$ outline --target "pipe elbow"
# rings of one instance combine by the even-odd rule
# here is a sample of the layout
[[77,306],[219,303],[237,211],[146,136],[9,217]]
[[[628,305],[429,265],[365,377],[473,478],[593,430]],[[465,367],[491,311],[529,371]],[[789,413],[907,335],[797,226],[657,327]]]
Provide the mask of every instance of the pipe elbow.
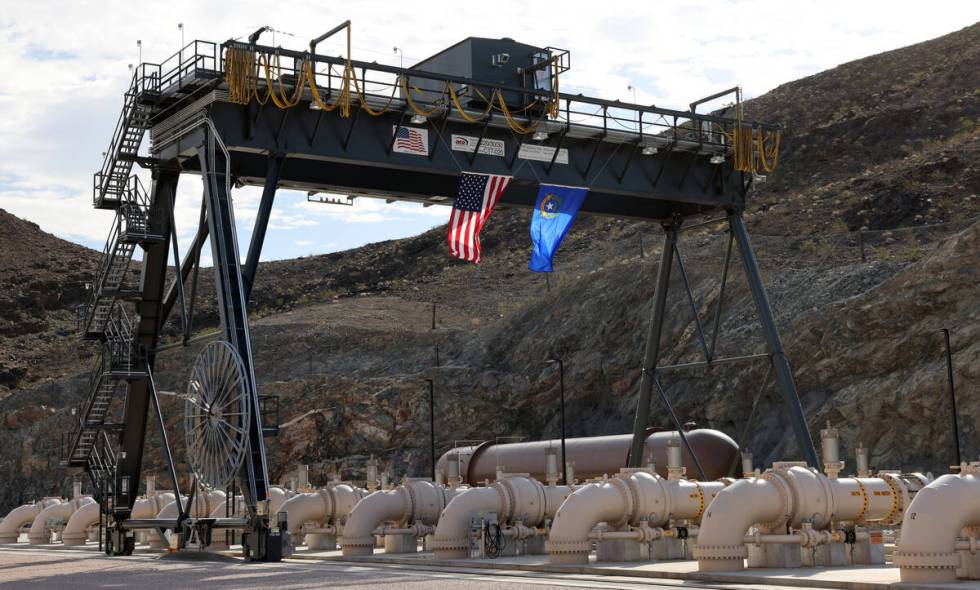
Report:
[[503,509],[501,495],[497,488],[491,487],[466,489],[454,497],[447,505],[441,514],[435,531],[433,546],[435,559],[458,559],[468,557],[469,551],[468,531],[471,517],[476,513],[496,510],[499,514]]
[[727,571],[743,569],[747,551],[744,541],[744,536],[753,524],[769,522],[778,519],[783,511],[783,500],[776,483],[765,478],[753,478],[740,480],[718,492],[702,517],[697,541],[693,551],[701,571]]
[[29,543],[34,545],[50,543],[50,531],[47,526],[47,523],[52,520],[68,520],[76,508],[76,504],[72,500],[67,502],[62,502],[44,508],[34,519],[28,535]]
[[322,494],[318,492],[299,493],[284,502],[279,512],[285,512],[288,530],[292,533],[298,533],[306,522],[320,522],[328,518],[328,508]]
[[956,580],[956,570],[960,565],[960,558],[956,550],[956,540],[964,527],[980,524],[980,477],[970,474],[961,475],[947,474],[937,479],[917,492],[906,512],[894,558],[895,565],[899,567],[902,582],[928,583],[949,582]]
[[16,543],[22,527],[32,523],[35,519],[46,506],[42,503],[35,503],[20,506],[10,511],[6,517],[0,523],[0,543]]
[[627,518],[629,491],[625,482],[619,479],[611,479],[604,482],[589,484],[578,489],[568,496],[555,515],[549,535],[548,548],[550,562],[556,564],[587,563],[591,545],[588,536],[594,526],[601,522],[618,523]]
[[393,490],[374,492],[358,502],[349,515],[342,535],[340,539],[343,555],[347,557],[373,554],[374,540],[374,531],[382,522],[404,520],[410,517],[412,512],[410,498],[402,485]]
[[69,519],[62,533],[62,540],[65,546],[85,545],[88,535],[87,529],[99,522],[100,514],[100,507],[95,501],[86,503],[73,513]]

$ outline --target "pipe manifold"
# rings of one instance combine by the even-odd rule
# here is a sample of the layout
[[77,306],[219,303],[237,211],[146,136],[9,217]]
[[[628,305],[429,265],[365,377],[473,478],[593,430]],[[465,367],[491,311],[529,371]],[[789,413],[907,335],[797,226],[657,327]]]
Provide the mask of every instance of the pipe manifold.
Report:
[[437,559],[456,559],[469,557],[469,529],[471,516],[482,512],[496,512],[499,524],[511,523],[521,527],[518,531],[525,535],[529,534],[525,529],[543,524],[546,519],[554,516],[571,491],[570,486],[544,485],[526,475],[506,475],[491,486],[465,489],[450,501],[439,518],[433,541],[434,554]]
[[10,511],[7,515],[0,523],[0,543],[16,543],[18,539],[22,527],[32,524],[36,517],[45,509],[49,507],[64,502],[59,498],[47,498],[41,501],[20,506]]
[[[779,536],[769,535],[773,533],[795,539],[807,539],[811,536],[798,534],[801,527],[821,531],[841,522],[860,524],[872,523],[896,525],[902,522],[903,513],[911,498],[925,480],[920,474],[904,475],[893,472],[880,472],[877,477],[855,478],[832,478],[802,464],[794,463],[777,463],[759,477],[740,480],[719,493],[704,514],[694,551],[700,571],[727,571],[743,569],[748,550],[745,541],[748,528],[758,526],[766,542],[779,542]],[[825,535],[819,535],[812,538],[832,538]]]
[[980,526],[980,462],[961,466],[961,473],[943,475],[926,486],[915,496],[907,511],[908,517],[902,527],[893,562],[899,567],[902,582],[925,583],[955,582],[957,568],[961,567],[962,559],[957,549],[971,550],[976,553],[977,539],[974,535],[958,543],[958,538],[966,528]]
[[661,536],[653,529],[666,525],[675,520],[698,522],[709,503],[728,484],[728,480],[706,482],[678,479],[669,481],[646,469],[624,469],[617,475],[604,481],[585,485],[575,490],[560,507],[555,517],[549,534],[548,547],[551,562],[556,564],[587,563],[592,544],[590,538],[593,528],[600,523],[606,523],[613,532],[603,533],[606,538],[618,538],[620,532],[635,540],[645,541]]
[[349,515],[339,542],[345,557],[365,555],[372,555],[375,543],[375,528],[386,522],[393,522],[400,528],[417,523],[427,525],[435,524],[438,520],[440,512],[459,490],[440,486],[428,480],[407,478],[403,484],[391,490],[373,492],[357,502]]

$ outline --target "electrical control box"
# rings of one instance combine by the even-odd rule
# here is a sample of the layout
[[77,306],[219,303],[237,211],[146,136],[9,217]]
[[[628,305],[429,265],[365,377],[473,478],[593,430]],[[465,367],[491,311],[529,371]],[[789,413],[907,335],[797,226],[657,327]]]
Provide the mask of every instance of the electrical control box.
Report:
[[[470,37],[414,65],[410,69],[487,82],[487,86],[468,88],[462,84],[453,85],[462,105],[467,108],[486,110],[487,101],[492,99],[493,87],[498,86],[533,89],[549,92],[553,89],[553,76],[568,69],[568,52],[550,47],[543,48],[521,43],[509,38],[497,39]],[[409,76],[407,87],[416,101],[435,102],[445,95],[446,82],[420,78],[414,79]],[[502,95],[508,108],[521,108],[534,101],[534,96],[524,93],[505,90]],[[404,87],[401,92],[404,98]]]

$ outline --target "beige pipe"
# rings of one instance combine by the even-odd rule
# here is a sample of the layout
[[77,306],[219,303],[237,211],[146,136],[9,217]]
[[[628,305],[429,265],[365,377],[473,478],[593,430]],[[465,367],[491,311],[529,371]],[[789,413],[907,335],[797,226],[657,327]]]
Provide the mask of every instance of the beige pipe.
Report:
[[[450,455],[457,457],[461,482],[473,485],[488,480],[495,481],[498,466],[511,473],[524,473],[540,481],[546,481],[548,474],[546,450],[561,448],[561,439],[552,440],[502,444],[487,442],[478,445],[456,448],[444,454],[437,463],[437,470],[443,474],[444,481],[449,481],[452,474],[449,470]],[[627,462],[632,434],[566,439],[566,460],[557,459],[560,466],[568,462],[574,463],[576,475],[580,480],[596,478],[615,473]],[[719,431],[707,429],[697,429],[686,433],[689,443],[702,464],[708,481],[727,477],[738,456],[738,446],[731,438]],[[676,432],[663,431],[650,433],[645,442],[642,466],[655,461],[657,473],[667,478],[667,442],[677,437]],[[693,458],[685,449],[682,453],[683,463],[689,477],[697,474]]]
[[[191,507],[189,516],[197,518],[201,518],[210,517],[212,513],[220,506],[223,510],[226,497],[225,492],[218,490],[213,490],[210,492],[199,491],[195,496]],[[171,501],[165,505],[163,509],[158,513],[157,518],[164,519],[175,519],[179,516],[180,510],[176,501]],[[181,503],[186,503],[187,498],[181,498]]]
[[45,508],[62,502],[61,498],[48,498],[38,502],[23,505],[10,511],[0,524],[0,543],[17,543],[22,528],[32,523],[35,519]]
[[769,531],[801,527],[804,522],[818,531],[838,522],[877,523],[895,525],[902,521],[903,511],[911,496],[921,483],[922,477],[917,475],[903,476],[884,471],[874,478],[832,478],[813,469],[795,464],[777,464],[760,477],[741,480],[720,493],[710,505],[702,522],[694,552],[700,571],[727,571],[743,569],[747,550],[743,540],[749,527],[759,524]]
[[306,523],[312,522],[322,529],[330,525],[337,525],[340,531],[347,516],[362,498],[367,495],[368,491],[346,484],[334,484],[315,492],[302,493],[295,495],[284,502],[280,510],[287,513],[287,525],[290,532],[296,534],[300,532]]
[[749,478],[740,480],[718,493],[702,518],[694,553],[699,563],[699,571],[726,571],[742,569],[747,553],[744,537],[748,528],[757,523],[774,521],[782,516],[782,503],[780,484],[763,478]]
[[86,496],[79,498],[49,506],[42,510],[34,519],[28,535],[28,540],[31,545],[47,544],[51,542],[51,533],[47,526],[47,522],[56,519],[60,519],[67,522],[78,509],[87,504],[95,502],[91,497]]
[[155,492],[153,495],[139,498],[135,501],[131,517],[133,519],[146,519],[155,518],[166,505],[174,501],[175,497],[172,492]]
[[894,562],[900,569],[901,581],[918,584],[952,582],[956,580],[956,568],[960,567],[961,560],[957,550],[957,539],[963,528],[980,525],[980,463],[975,466],[964,466],[960,474],[947,474],[937,479],[918,492],[908,508],[909,517],[902,526],[900,538],[894,556]]
[[468,532],[472,515],[481,512],[496,512],[499,524],[504,525],[520,519],[523,526],[534,527],[543,524],[546,519],[555,515],[562,503],[572,493],[569,486],[543,485],[539,482],[522,475],[507,476],[489,487],[467,489],[462,491],[448,503],[440,516],[433,540],[434,556],[438,559],[458,559],[468,557]]
[[100,516],[100,509],[99,504],[93,501],[82,506],[71,515],[62,533],[62,541],[65,546],[85,545],[88,537],[88,529],[94,525],[98,524]]
[[[149,519],[156,518],[166,505],[174,502],[175,496],[172,492],[154,492],[152,495],[138,498],[134,504],[133,510],[131,518],[136,519]],[[162,549],[168,546],[166,541],[156,529],[147,531],[149,535],[149,545],[151,549]]]
[[343,533],[339,541],[345,557],[373,554],[375,528],[386,522],[393,522],[400,527],[406,524],[436,524],[440,513],[452,497],[456,495],[457,490],[437,486],[431,481],[407,478],[406,482],[392,490],[375,492],[361,499],[349,514]]
[[282,505],[290,498],[296,495],[296,492],[278,486],[274,486],[269,489],[270,495],[269,515],[274,523],[277,514],[281,509]]
[[[613,478],[581,487],[568,497],[556,514],[549,535],[548,548],[551,562],[556,564],[587,563],[591,548],[590,533],[597,524],[604,522],[614,529],[622,528],[628,525],[643,529],[624,538],[645,538],[656,535],[651,529],[667,525],[672,520],[686,520],[698,522],[706,507],[727,484],[728,480],[713,482],[699,482],[688,480],[668,480],[646,470],[625,469]],[[606,533],[602,533],[608,538],[616,538]]]

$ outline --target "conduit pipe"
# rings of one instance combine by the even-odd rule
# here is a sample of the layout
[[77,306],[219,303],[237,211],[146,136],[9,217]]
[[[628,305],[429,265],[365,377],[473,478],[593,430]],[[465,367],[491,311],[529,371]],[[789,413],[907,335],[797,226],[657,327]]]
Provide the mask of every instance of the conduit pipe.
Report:
[[45,509],[53,505],[64,502],[61,498],[46,498],[41,501],[23,505],[11,510],[7,515],[0,523],[0,544],[11,543],[17,543],[22,528],[33,523],[36,517]]
[[88,537],[88,529],[98,523],[101,515],[99,503],[92,501],[82,506],[71,515],[62,533],[62,541],[65,546],[70,546],[85,545]]
[[[604,481],[592,483],[576,489],[561,506],[556,514],[549,533],[548,548],[551,563],[560,564],[587,563],[592,544],[589,538],[598,538],[591,532],[597,524],[605,522],[610,528],[627,530],[603,531],[600,536],[608,539],[623,538],[646,542],[665,536],[660,528],[675,520],[699,521],[707,506],[731,480],[707,482],[679,479],[666,479],[648,469],[622,469],[617,475]],[[622,536],[613,533],[628,533]]]
[[90,496],[83,496],[64,502],[51,505],[43,509],[34,519],[28,535],[28,540],[31,545],[47,544],[51,542],[51,531],[46,524],[53,520],[62,520],[67,522],[75,512],[87,504],[95,502]]
[[314,523],[316,529],[323,530],[334,529],[327,532],[310,533],[306,535],[306,544],[312,549],[319,549],[326,541],[325,536],[336,536],[342,533],[348,515],[363,497],[368,495],[369,491],[347,484],[334,484],[317,491],[298,494],[288,499],[279,510],[285,512],[289,531],[294,535],[300,534],[307,523]]
[[[146,496],[140,497],[135,501],[131,517],[133,519],[151,519],[156,518],[163,508],[175,501],[175,495],[171,492],[165,492],[156,491]],[[166,547],[167,543],[157,530],[149,530],[149,546],[153,549],[161,549]]]
[[375,529],[383,523],[392,522],[401,529],[410,524],[432,525],[436,523],[442,510],[460,490],[438,486],[433,482],[424,479],[406,478],[404,483],[391,490],[372,493],[360,500],[349,514],[343,533],[339,541],[345,557],[373,554]]
[[270,495],[269,514],[275,522],[275,515],[280,511],[283,504],[290,498],[296,495],[296,492],[279,486],[272,486],[269,490]]
[[[510,473],[524,473],[540,481],[547,481],[547,468],[546,449],[561,448],[561,439],[501,444],[489,441],[473,446],[458,447],[442,455],[437,464],[437,471],[442,472],[444,481],[452,481],[454,475],[458,475],[462,483],[473,485],[488,480],[493,482],[498,467]],[[614,473],[627,464],[632,438],[631,434],[566,439],[566,458],[558,457],[558,465],[573,463],[578,478],[582,480],[597,478]],[[708,481],[728,476],[732,465],[738,460],[739,446],[723,432],[709,429],[696,429],[686,433],[690,445],[700,461]],[[646,438],[641,465],[654,464],[660,476],[667,477],[667,450],[669,441],[677,437],[675,431],[651,431]],[[693,459],[686,449],[682,451],[682,463],[689,473],[697,473]],[[449,471],[450,459],[456,459],[458,470]]]
[[[214,490],[208,491],[202,490],[194,495],[194,500],[189,511],[189,517],[204,518],[211,516],[213,512],[219,508],[224,509],[224,503],[226,500],[226,493],[220,490]],[[181,513],[176,501],[171,501],[158,513],[157,518],[162,519],[176,519]],[[187,497],[181,497],[180,502],[186,503]]]
[[958,540],[964,528],[980,525],[980,462],[961,465],[961,473],[943,475],[926,486],[915,496],[907,511],[909,517],[903,525],[894,556],[894,564],[899,567],[902,582],[923,583],[953,582],[956,578],[956,569],[961,566],[961,557],[957,550],[975,550],[976,539]]
[[730,571],[743,569],[747,551],[745,540],[748,529],[758,524],[765,533],[785,533],[789,529],[799,529],[806,520],[817,531],[826,529],[836,522],[899,524],[911,497],[926,480],[919,474],[902,475],[892,472],[880,472],[876,478],[831,478],[801,463],[788,462],[776,464],[760,476],[740,480],[718,493],[703,517],[694,551],[700,571]]
[[501,526],[507,523],[533,528],[543,524],[546,519],[554,517],[561,505],[571,493],[572,488],[564,485],[545,485],[523,474],[507,475],[489,487],[471,488],[463,490],[450,501],[440,515],[434,536],[433,548],[435,559],[457,559],[469,557],[469,536],[470,520],[473,515],[482,512],[496,512]]

